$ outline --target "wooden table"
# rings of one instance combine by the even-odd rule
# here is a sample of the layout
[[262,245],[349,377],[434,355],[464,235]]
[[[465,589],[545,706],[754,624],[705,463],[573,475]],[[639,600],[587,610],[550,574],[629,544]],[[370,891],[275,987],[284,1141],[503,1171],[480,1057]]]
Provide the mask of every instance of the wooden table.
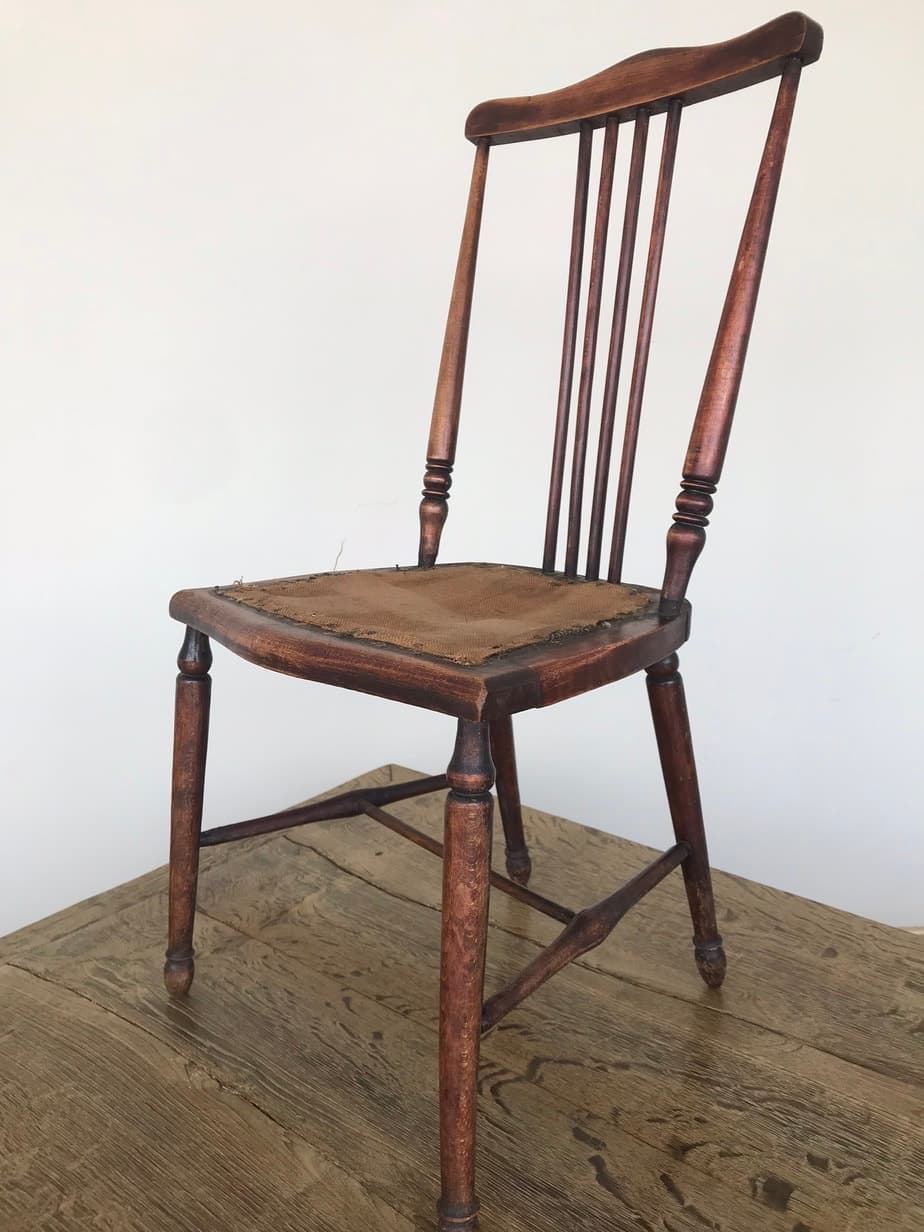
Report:
[[[0,1227],[6,1232],[87,1229],[121,1232],[339,1232],[430,1229],[436,1189],[436,1037],[439,863],[366,819],[328,823],[204,853],[196,985],[186,1005],[169,1005],[161,986],[165,877],[162,868],[0,941]],[[487,1212],[482,1232],[921,1232],[924,1223],[924,943],[914,936],[719,872],[716,886],[731,970],[721,994],[706,991],[690,959],[688,916],[678,875],[670,878],[627,917],[607,944],[561,973],[484,1040],[481,1078],[480,1185]],[[576,907],[599,898],[651,858],[647,848],[527,809],[537,889]],[[496,894],[489,942],[488,987],[515,972],[556,930],[556,924]],[[394,806],[397,813],[434,834],[440,829],[439,797]],[[385,766],[354,781],[382,783],[412,772]]]

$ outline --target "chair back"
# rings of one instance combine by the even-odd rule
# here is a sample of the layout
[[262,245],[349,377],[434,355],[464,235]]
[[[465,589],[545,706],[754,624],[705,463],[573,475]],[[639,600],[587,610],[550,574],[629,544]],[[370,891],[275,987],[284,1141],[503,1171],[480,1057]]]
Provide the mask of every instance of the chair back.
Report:
[[[780,76],[780,85],[694,421],[668,541],[661,605],[664,616],[674,616],[682,603],[694,564],[702,549],[734,415],[801,70],[821,56],[822,29],[802,13],[789,13],[741,37],[711,46],[657,50],[637,55],[577,84],[543,95],[490,101],[477,106],[468,117],[465,134],[475,145],[475,160],[437,383],[420,514],[420,566],[434,565],[446,516],[457,439],[473,288],[490,147],[569,134],[577,140],[577,166],[561,360],[542,567],[552,573],[558,567],[562,514],[566,514],[562,571],[568,577],[621,580],[629,508],[676,153],[684,108]],[[651,116],[666,112],[643,280],[611,522],[606,513],[633,274],[636,260],[640,207]],[[587,459],[616,160],[625,126],[632,126],[626,196],[618,249],[614,297],[594,457]],[[591,154],[598,129],[603,143],[589,251],[585,251],[591,192]],[[588,466],[592,466],[589,519],[584,519]]]

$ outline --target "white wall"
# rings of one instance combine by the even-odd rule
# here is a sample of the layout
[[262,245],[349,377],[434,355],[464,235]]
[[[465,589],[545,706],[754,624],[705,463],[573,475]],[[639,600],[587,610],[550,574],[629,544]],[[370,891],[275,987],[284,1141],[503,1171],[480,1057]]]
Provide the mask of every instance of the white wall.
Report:
[[[645,47],[726,38],[774,15],[767,2],[621,5],[586,0],[332,5],[163,0],[6,0],[0,18],[0,296],[3,388],[2,509],[4,679],[0,744],[3,862],[0,933],[165,860],[173,662],[181,638],[165,607],[176,587],[331,568],[364,566],[413,560],[426,425],[472,150],[460,136],[466,110],[481,98],[555,88]],[[805,74],[736,429],[706,553],[694,577],[695,637],[683,656],[716,864],[892,923],[924,923],[920,773],[920,554],[913,543],[920,429],[920,5],[819,0],[813,13],[828,29],[825,57]],[[462,437],[444,557],[539,561],[562,302],[574,146],[552,141],[495,152]],[[647,408],[627,576],[653,585],[721,289],[704,275],[728,268],[774,89],[770,86],[686,114]],[[387,759],[439,770],[451,750],[451,720],[258,671],[217,648],[207,825],[283,806]],[[663,846],[669,825],[640,679],[520,720],[521,783],[526,801]]]

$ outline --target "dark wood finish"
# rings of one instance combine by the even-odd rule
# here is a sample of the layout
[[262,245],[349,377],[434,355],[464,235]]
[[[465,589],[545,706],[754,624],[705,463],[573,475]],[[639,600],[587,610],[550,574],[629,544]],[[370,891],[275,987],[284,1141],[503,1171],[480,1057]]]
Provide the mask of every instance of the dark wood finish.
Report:
[[[348,828],[332,825],[217,848],[202,855],[197,942],[201,971],[186,1002],[169,1002],[150,991],[161,958],[166,872],[160,869],[0,940],[0,1226],[7,1232],[226,1232],[230,1229],[407,1232],[429,1226],[435,1194],[436,981],[438,977],[440,874],[432,858],[361,817]],[[924,1224],[924,1106],[922,938],[718,871],[714,877],[736,970],[717,1000],[703,988],[678,938],[686,929],[687,905],[670,877],[628,914],[610,940],[567,968],[481,1042],[479,1178],[485,1232],[638,1232],[647,1225],[689,1232],[790,1232],[800,1224],[814,1232],[918,1232]],[[525,808],[542,888],[569,902],[576,892],[592,900],[651,860],[650,849]],[[558,930],[502,895],[493,895],[488,987],[504,982]],[[431,795],[395,806],[418,827],[440,837],[443,802]],[[416,773],[385,766],[338,791],[384,785]],[[499,825],[493,854],[502,868],[503,840]]]
[[590,579],[598,579],[603,536],[603,528],[618,391],[628,313],[628,304],[636,241],[649,122],[648,113],[642,110],[637,113],[628,180],[622,237],[620,248],[609,349],[601,416],[585,576]]
[[265,816],[211,829],[200,834],[199,847],[210,847],[295,827],[329,820],[355,817],[365,811],[367,805],[387,804],[418,795],[424,795],[443,790],[447,784],[446,775],[425,777],[409,783],[391,784],[370,789],[367,793],[351,792],[327,798],[309,805],[296,807]]
[[800,12],[790,12],[742,36],[708,46],[657,50],[637,55],[572,86],[549,93],[483,102],[468,115],[465,135],[472,141],[490,140],[493,145],[576,132],[581,124],[601,127],[611,114],[630,119],[641,107],[653,115],[665,110],[676,97],[686,106],[735,91],[779,75],[788,59],[795,56],[805,65],[819,59],[823,41],[822,27]]
[[523,826],[512,719],[508,716],[490,722],[492,756],[496,772],[496,790],[505,838],[505,863],[510,878],[524,886],[529,883],[532,867]]
[[507,986],[486,1001],[482,1014],[482,1030],[486,1032],[549,979],[570,963],[602,944],[629,910],[670,873],[689,857],[691,850],[687,843],[680,842],[659,857],[616,892],[592,906],[578,911],[559,936],[529,962]]
[[633,476],[655,311],[682,108],[680,102],[675,99],[670,104],[667,112],[644,283],[639,313],[639,322],[632,376],[627,407],[614,517],[608,580],[618,583],[621,579]]
[[584,251],[592,145],[592,128],[585,124],[580,131],[578,158],[562,353],[543,562],[543,569],[550,572],[555,570],[565,463],[570,415]]
[[199,840],[201,825],[209,722],[212,655],[208,637],[188,627],[176,662],[180,670],[176,681],[174,743],[172,779],[168,939],[164,972],[165,986],[172,996],[183,996],[189,991],[194,975],[193,933],[199,858]]
[[683,469],[683,479],[672,526],[669,531],[666,569],[662,589],[662,612],[672,616],[685,595],[690,576],[705,543],[705,530],[724,462],[748,345],[801,70],[799,59],[789,59],[784,68],[772,120],[730,282]]
[[479,1046],[487,932],[493,800],[490,791],[494,777],[488,724],[459,720],[455,750],[446,773],[450,787],[445,807],[439,1033],[441,1197],[438,1206],[440,1232],[468,1232],[476,1227],[478,1203],[475,1193],[475,1151]]
[[683,865],[684,881],[694,928],[694,947],[697,966],[704,981],[712,988],[720,987],[726,975],[726,958],[718,929],[701,803],[684,688],[676,654],[647,669],[648,692],[664,779],[677,841],[688,846],[690,852]]
[[[309,824],[361,813],[356,832],[371,819],[443,859],[440,1001],[440,1229],[459,1232],[476,1227],[475,1132],[480,1034],[558,972],[557,986],[574,978],[575,960],[594,974],[606,969],[598,947],[625,912],[681,864],[693,923],[696,967],[715,997],[725,974],[688,719],[676,653],[690,633],[686,588],[700,552],[731,429],[801,68],[821,54],[821,30],[803,14],[791,13],[738,39],[712,46],[646,53],[555,94],[483,104],[468,119],[476,151],[434,402],[420,515],[419,568],[435,569],[453,472],[490,145],[568,132],[580,132],[557,409],[543,558],[546,573],[555,572],[569,435],[571,456],[564,576],[576,587],[598,578],[650,118],[667,111],[623,439],[607,577],[621,579],[632,484],[682,107],[780,75],[779,92],[686,456],[661,590],[637,587],[641,608],[581,632],[543,627],[542,638],[473,666],[373,642],[361,623],[336,634],[237,602],[217,588],[181,591],[171,602],[171,614],[187,626],[177,686],[167,986],[176,997],[188,991],[193,975],[192,935],[199,850],[243,838],[257,857],[284,827],[294,848],[339,852],[328,858],[343,871],[360,859],[339,827]],[[267,669],[444,712],[458,719],[457,744],[447,774],[409,784],[389,780],[306,806],[201,832],[209,690],[210,638]],[[577,912],[526,888],[531,869],[519,797],[511,715],[543,707],[644,670],[677,844],[613,893],[611,879],[592,907]],[[582,1223],[564,1211],[556,1227],[599,1229],[756,1227],[751,1210],[736,1206],[726,1222],[705,1214],[711,1195],[664,1171],[646,1117],[640,1112],[621,1145],[618,1177],[605,1158],[604,1128],[576,1121],[560,1158],[592,1165],[595,1196]],[[587,539],[586,577],[578,577],[588,445],[619,127],[635,120],[622,227]],[[566,926],[558,938],[543,938],[544,949],[507,956],[499,991],[481,1009],[491,885]],[[571,417],[593,130],[604,127],[575,412]],[[519,1167],[530,1181],[506,1227],[515,1232],[538,1229],[547,1204],[536,1200],[551,1172],[547,1150]],[[407,1160],[409,1145],[395,1142],[395,1112],[384,1113],[366,1074],[351,1090],[378,1142],[389,1141],[396,1160]],[[545,1083],[548,1061],[517,1028],[519,1073],[487,1081],[499,1088]],[[304,1056],[300,1064],[340,1067],[344,1038],[357,1039],[352,1023],[333,1025],[320,1014],[318,1062]],[[305,997],[287,986],[273,1021],[299,1056]],[[448,783],[443,842],[405,819]],[[779,1213],[787,1209],[794,1187],[774,1173],[750,1177],[750,1192]],[[493,745],[509,879],[491,871]],[[817,1211],[811,1221],[776,1220],[772,1232],[819,1232]],[[586,902],[596,870],[585,871],[566,899]],[[640,998],[651,973],[634,967],[629,985]],[[635,933],[633,954],[653,960],[652,941]],[[658,1176],[672,1204],[669,1218],[658,1211]],[[705,1145],[697,1139],[669,1148],[672,1159]],[[401,1197],[400,1213],[419,1228],[423,1217]],[[391,891],[399,914],[415,902],[398,888]],[[362,983],[365,973],[355,962],[338,968]],[[212,1039],[233,1013],[196,1034]],[[381,1226],[381,1217],[356,1218],[350,1227]],[[277,885],[268,876],[262,901],[274,902]],[[661,1019],[652,1013],[641,1037],[647,1041]],[[484,1134],[496,1148],[499,1131],[489,1121]],[[508,930],[522,941],[522,925],[507,916]],[[375,1047],[373,1071],[383,1078],[381,1051]],[[610,1107],[622,1116],[622,1095],[611,1093]],[[381,874],[379,865],[365,871],[370,888]],[[356,1144],[344,1146],[344,1161],[356,1159]],[[409,931],[411,958],[423,948]],[[585,1028],[574,1026],[574,1039],[588,1042]],[[520,1089],[508,1099],[531,1107]],[[499,1133],[506,1158],[510,1130]],[[323,1108],[312,1125],[330,1124]],[[397,978],[405,959],[392,956]],[[189,1009],[174,1005],[177,1022]],[[552,866],[551,880],[567,876]]]
[[486,141],[477,144],[468,202],[445,332],[427,451],[427,462],[420,511],[419,565],[429,567],[435,563],[442,531],[448,511],[448,498],[458,434],[466,356],[488,161],[489,145]]
[[581,368],[576,409],[566,550],[564,572],[567,577],[576,577],[580,542],[586,456],[601,306],[617,142],[619,125],[614,117],[606,124],[598,191],[587,298]]
[[212,588],[177,592],[169,608],[174,618],[199,628],[211,638],[256,665],[290,675],[343,687],[470,719],[491,719],[560,701],[633,674],[680,647],[689,636],[689,606],[682,605],[676,617],[667,619],[659,612],[660,590],[650,589],[651,607],[638,615],[609,625],[502,655],[477,666],[466,666],[358,639],[342,637],[262,613],[223,599]]
[[[577,913],[570,909],[530,890],[524,885],[491,869],[489,876],[490,885],[518,901],[564,924],[569,923]],[[403,820],[373,804],[365,802],[361,811],[381,824],[386,828],[406,839],[440,859],[444,858],[444,845],[434,838],[413,827]]]

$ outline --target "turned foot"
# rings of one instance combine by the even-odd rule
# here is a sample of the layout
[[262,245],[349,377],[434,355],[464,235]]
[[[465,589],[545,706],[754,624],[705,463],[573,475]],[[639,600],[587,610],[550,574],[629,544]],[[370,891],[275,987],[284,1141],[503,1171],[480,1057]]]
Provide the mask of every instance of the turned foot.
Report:
[[523,886],[528,884],[532,870],[531,859],[527,848],[523,847],[515,850],[506,850],[505,855],[507,873],[511,880]]
[[705,983],[711,988],[717,989],[722,985],[726,974],[727,962],[721,938],[717,938],[709,942],[694,944],[695,958],[698,970]]
[[477,1232],[479,1204],[477,1200],[462,1207],[454,1207],[444,1206],[443,1201],[437,1203],[438,1219],[438,1232]]
[[166,989],[171,997],[181,998],[187,995],[193,981],[195,970],[193,956],[182,958],[168,958],[164,966],[164,981]]

